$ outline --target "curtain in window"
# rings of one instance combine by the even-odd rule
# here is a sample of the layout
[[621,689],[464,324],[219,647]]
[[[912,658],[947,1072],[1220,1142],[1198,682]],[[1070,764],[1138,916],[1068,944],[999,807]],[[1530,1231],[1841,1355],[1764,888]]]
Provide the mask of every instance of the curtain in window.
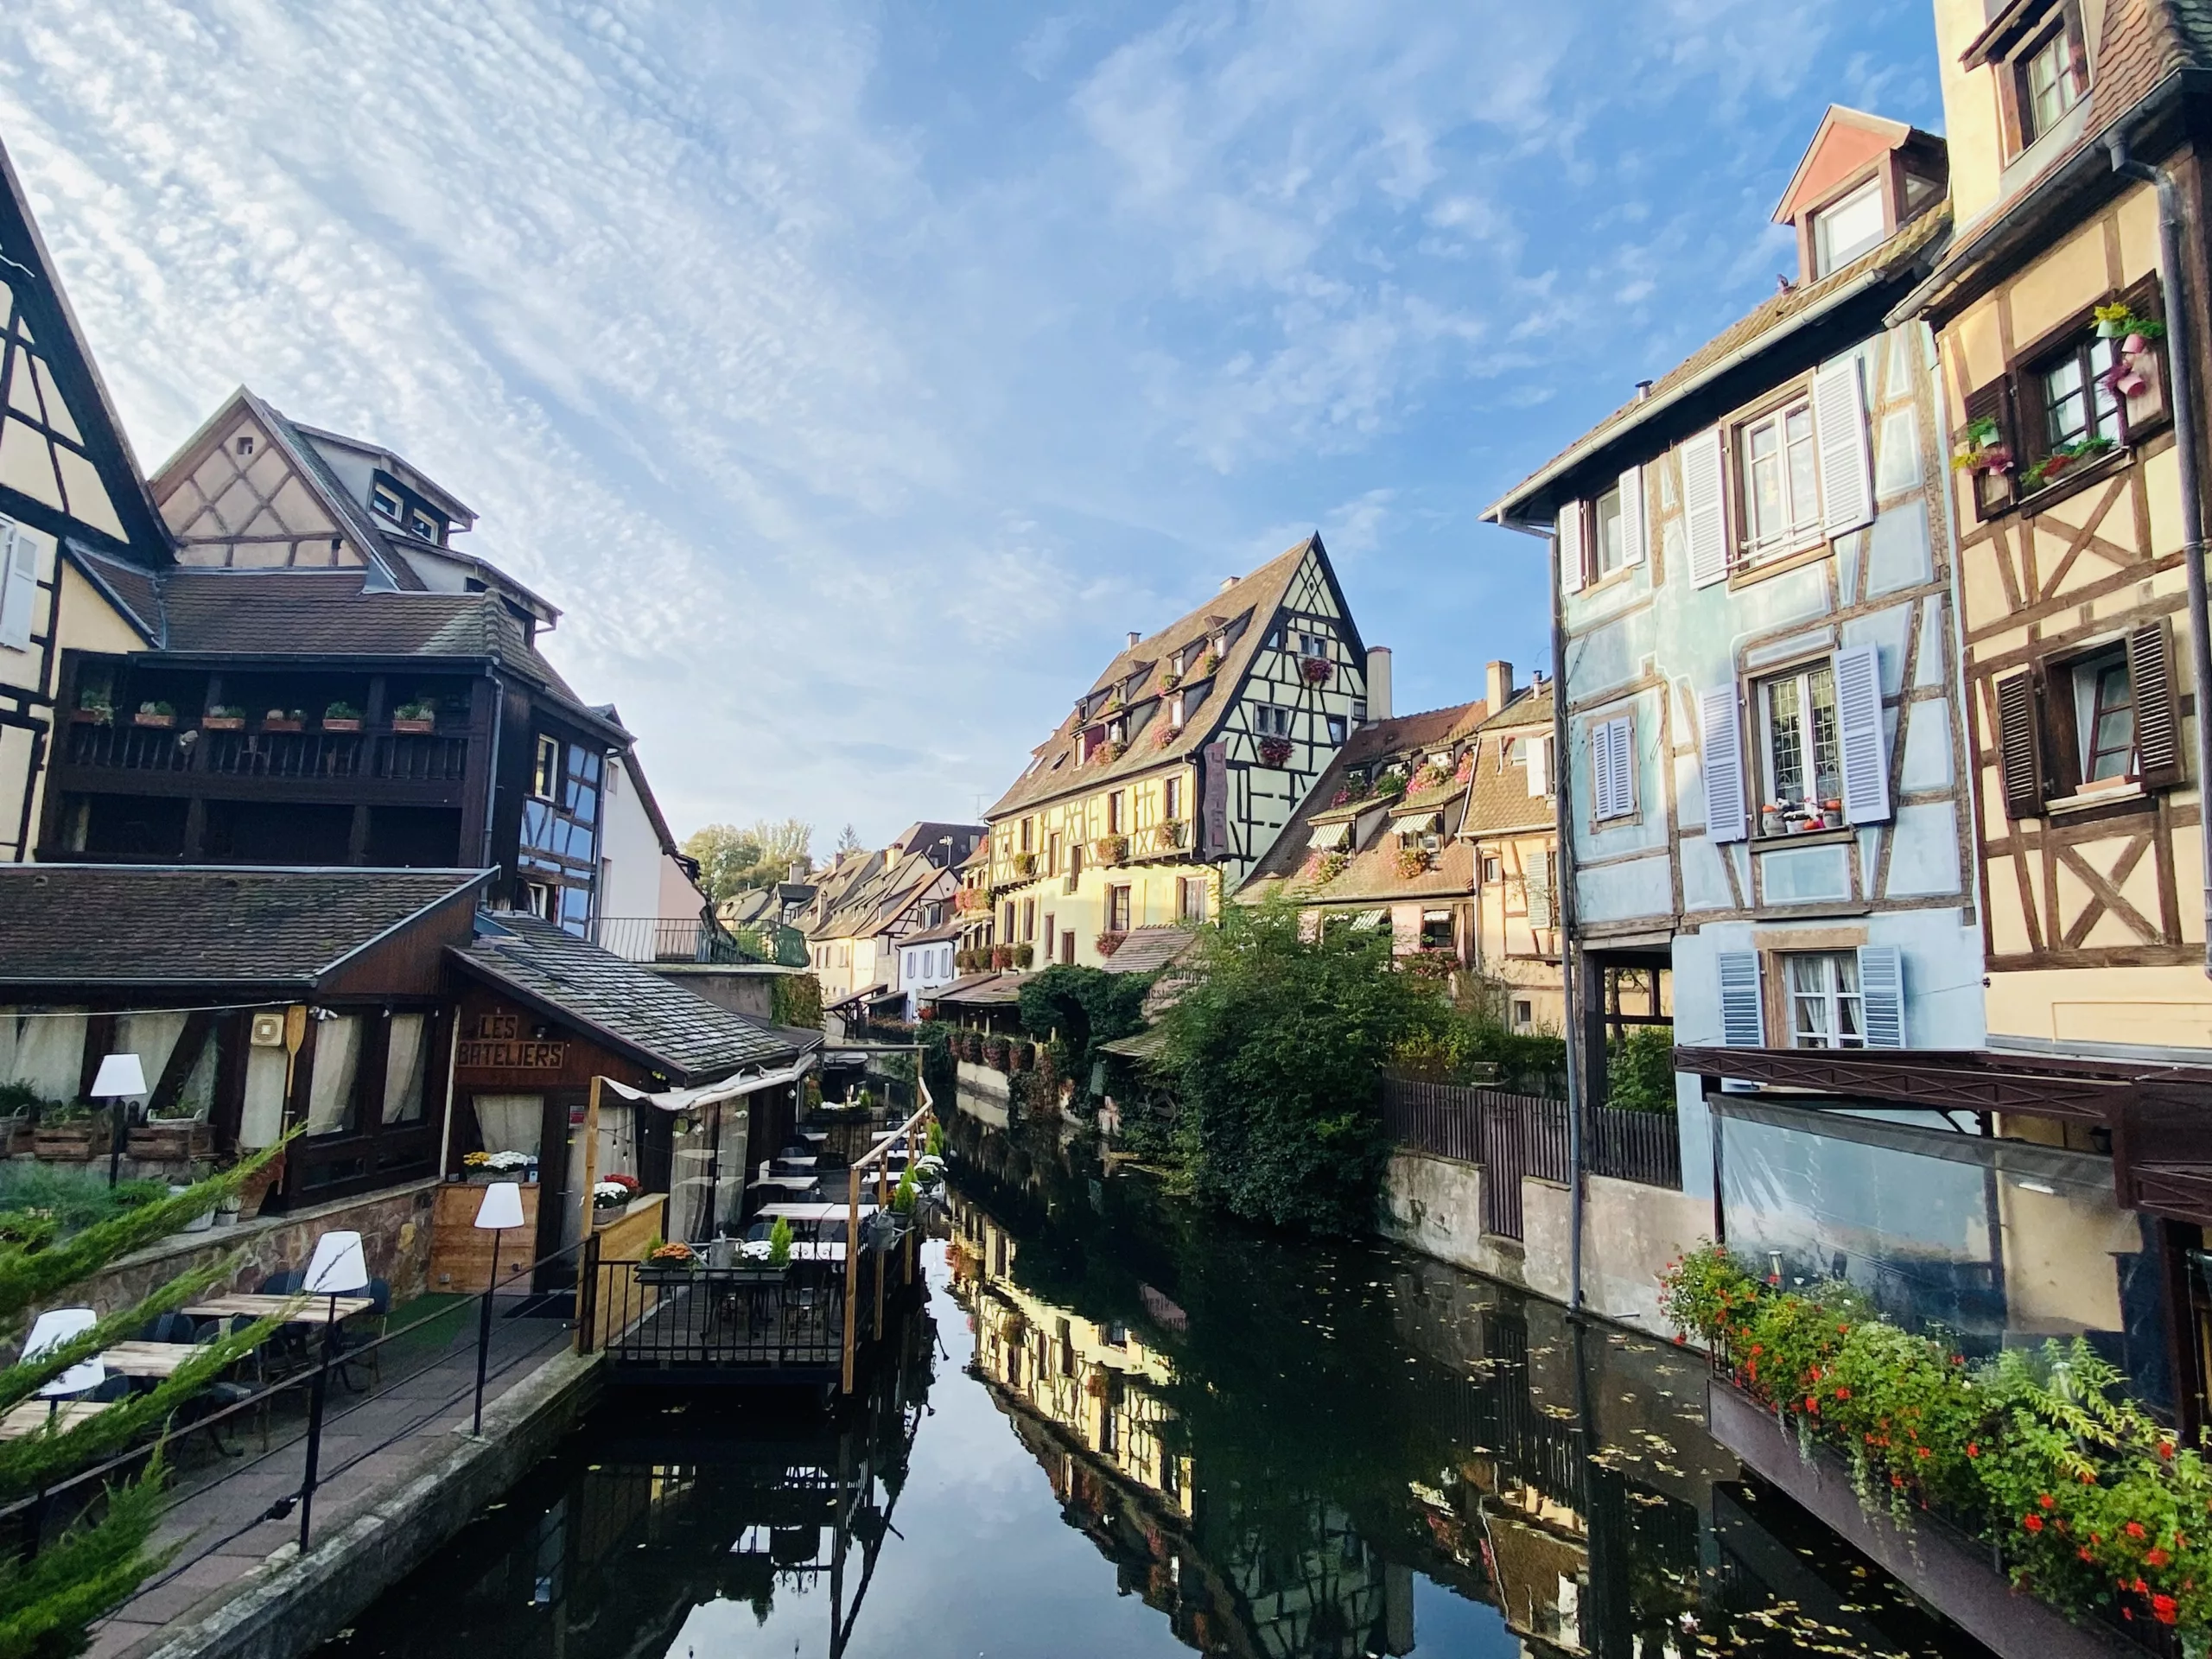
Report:
[[249,1051],[238,1141],[242,1148],[265,1147],[276,1141],[282,1135],[288,1056],[282,1047],[251,1047]]
[[388,1045],[381,1121],[385,1125],[418,1122],[423,1115],[424,1054],[429,1018],[425,1014],[394,1014],[388,1021]]
[[322,1022],[316,1034],[306,1128],[308,1137],[343,1132],[351,1127],[351,1107],[359,1065],[362,1021],[359,1016],[340,1016]]
[[44,1099],[68,1102],[78,1098],[88,1017],[81,1013],[39,1012],[25,1014],[17,1023],[12,1079],[27,1083]]
[[483,1149],[488,1152],[517,1151],[533,1158],[539,1156],[545,1102],[542,1094],[509,1095],[480,1094],[472,1098]]
[[133,1053],[138,1057],[149,1092],[157,1086],[190,1017],[183,1013],[162,1012],[126,1014],[118,1020],[113,1044],[114,1052]]

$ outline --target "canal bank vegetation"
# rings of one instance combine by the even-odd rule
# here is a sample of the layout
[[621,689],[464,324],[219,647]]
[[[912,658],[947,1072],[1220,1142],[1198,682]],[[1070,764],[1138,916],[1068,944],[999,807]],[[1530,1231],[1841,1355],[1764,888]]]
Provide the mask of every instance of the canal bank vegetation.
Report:
[[1993,1546],[2018,1586],[2069,1615],[2172,1628],[2188,1656],[2212,1652],[2212,1476],[2201,1449],[2183,1446],[2127,1395],[2125,1376],[2082,1339],[2047,1343],[2038,1355],[2012,1349],[1974,1363],[1939,1337],[1910,1334],[1878,1315],[1860,1291],[1837,1281],[1789,1294],[1758,1280],[1717,1245],[1707,1245],[1673,1266],[1662,1279],[1663,1307],[1678,1329],[1702,1338],[1737,1387],[1793,1425],[1808,1455],[1823,1446],[1847,1461],[1861,1506],[1908,1527],[1921,1510],[1938,1515]]

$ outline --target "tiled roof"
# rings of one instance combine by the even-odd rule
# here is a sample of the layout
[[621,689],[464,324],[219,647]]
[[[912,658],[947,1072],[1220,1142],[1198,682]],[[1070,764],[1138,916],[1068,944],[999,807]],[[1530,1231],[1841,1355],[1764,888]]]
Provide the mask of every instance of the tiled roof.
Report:
[[1531,729],[1549,731],[1553,720],[1553,700],[1549,689],[1531,689],[1481,726],[1478,734],[1480,751],[1460,834],[1464,836],[1542,830],[1551,826],[1555,817],[1551,797],[1530,797],[1524,766],[1508,760],[1508,738]]
[[970,923],[965,918],[955,918],[934,928],[901,937],[897,943],[902,947],[947,942],[956,939]]
[[[1137,775],[1195,753],[1213,733],[1230,692],[1239,685],[1268,632],[1268,626],[1307,555],[1326,557],[1319,535],[1307,538],[1206,601],[1175,622],[1117,653],[1084,693],[1090,696],[1142,674],[1128,694],[1127,752],[1116,761],[1081,764],[1078,733],[1072,712],[1034,752],[1035,762],[985,814],[993,822],[1015,811],[1073,793],[1090,791],[1113,779]],[[1154,743],[1166,662],[1179,652],[1205,640],[1213,631],[1249,615],[1249,623],[1229,645],[1200,702],[1191,702],[1192,677],[1183,681],[1186,699],[1185,726],[1165,745]]]
[[476,889],[483,874],[454,870],[299,869],[14,864],[0,866],[0,983],[290,985],[310,990],[334,967],[372,942]]
[[[1484,722],[1487,704],[1479,701],[1405,716],[1363,728],[1334,759],[1240,892],[1252,895],[1287,881],[1306,902],[1331,905],[1357,899],[1461,896],[1472,890],[1472,862],[1465,848],[1447,842],[1427,870],[1410,878],[1398,874],[1398,842],[1388,823],[1409,813],[1436,811],[1447,835],[1453,828],[1468,785],[1451,778],[1386,804],[1374,796],[1336,805],[1351,767],[1397,761],[1417,775],[1432,752],[1460,750]],[[1380,810],[1385,819],[1363,848],[1355,850],[1344,870],[1324,887],[1299,880],[1307,862],[1314,830],[1349,823]]]
[[450,953],[460,964],[563,1022],[591,1033],[597,1040],[683,1086],[719,1080],[746,1066],[782,1064],[796,1057],[796,1046],[766,1025],[722,1008],[668,978],[608,952],[534,916],[504,912],[477,918],[477,937],[468,949]]
[[961,1006],[1002,1006],[1019,1002],[1021,976],[1009,972],[994,972],[968,976],[922,994],[921,1000],[925,1002]]
[[149,642],[158,645],[164,630],[158,577],[148,571],[73,542],[67,544],[68,552],[79,568]]
[[[2095,78],[2092,93],[2100,106],[2101,126],[2124,114],[2177,68],[2212,67],[2212,0],[2108,0],[2095,60]],[[2094,142],[2094,135],[2085,135],[2083,142]]]
[[811,940],[871,938],[895,923],[920,894],[946,873],[919,852],[894,857],[886,854],[880,865],[832,890],[825,886],[826,900],[817,899],[817,918],[806,930]]
[[1173,925],[1151,925],[1131,930],[1103,968],[1109,974],[1147,973],[1164,968],[1177,961],[1194,943],[1198,935],[1191,929]]
[[1543,486],[1661,410],[1674,393],[1682,391],[1766,337],[1787,333],[1788,327],[1872,274],[1904,271],[1950,226],[1948,204],[1929,208],[1867,254],[1815,283],[1797,284],[1772,296],[1656,380],[1647,393],[1617,409],[1504,493],[1484,512],[1484,518],[1496,520],[1512,516],[1525,499],[1536,496]]

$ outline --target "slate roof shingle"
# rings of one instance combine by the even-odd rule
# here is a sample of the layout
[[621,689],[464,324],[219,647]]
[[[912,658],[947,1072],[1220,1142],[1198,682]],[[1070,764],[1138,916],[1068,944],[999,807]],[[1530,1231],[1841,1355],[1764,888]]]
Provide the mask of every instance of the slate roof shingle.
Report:
[[486,873],[452,870],[135,867],[118,865],[22,864],[0,866],[0,984],[65,983],[99,985],[207,984],[314,987],[335,966],[385,934],[475,890]]
[[1141,926],[1129,931],[1110,957],[1103,964],[1104,971],[1110,974],[1128,974],[1152,972],[1173,965],[1192,946],[1198,936],[1192,929],[1170,925]]
[[1533,689],[1516,698],[1478,729],[1484,748],[1474,775],[1460,833],[1464,836],[1551,830],[1555,814],[1550,796],[1530,797],[1525,770],[1508,761],[1505,739],[1529,728],[1548,734],[1553,723],[1553,698],[1548,686]]
[[769,1027],[708,1001],[683,986],[577,938],[534,915],[503,912],[477,918],[477,936],[468,949],[449,953],[464,969],[499,986],[685,1087],[720,1080],[745,1066],[784,1064],[796,1058],[796,1046]]

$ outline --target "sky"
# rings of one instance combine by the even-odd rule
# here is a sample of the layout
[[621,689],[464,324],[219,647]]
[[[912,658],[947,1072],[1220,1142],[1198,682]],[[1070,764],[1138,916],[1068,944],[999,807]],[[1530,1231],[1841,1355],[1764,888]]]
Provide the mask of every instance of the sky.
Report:
[[1831,101],[1942,129],[1929,0],[1286,0],[1286,3],[566,3],[562,0],[43,0],[0,10],[0,129],[143,464],[153,469],[240,383],[299,420],[385,443],[482,515],[464,544],[563,607],[545,651],[588,701],[616,702],[675,829],[789,815],[879,844],[913,819],[970,819],[1000,794],[1133,629],[1149,632],[1318,529],[1366,641],[1394,647],[1398,712],[1479,696],[1487,660],[1548,664],[1540,544],[1478,522],[1506,488],[1765,296],[1795,255],[1772,208]]

